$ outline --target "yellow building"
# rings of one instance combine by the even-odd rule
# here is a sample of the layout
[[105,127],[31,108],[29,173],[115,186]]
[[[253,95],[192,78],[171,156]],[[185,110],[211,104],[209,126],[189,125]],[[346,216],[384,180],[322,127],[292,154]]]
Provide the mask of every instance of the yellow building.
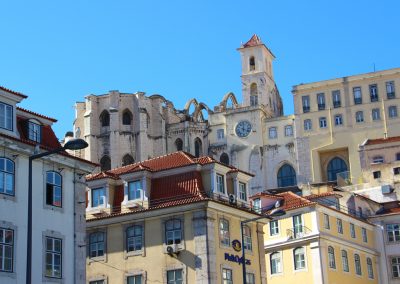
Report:
[[267,283],[271,284],[278,283],[307,283],[352,284],[379,283],[378,259],[379,253],[375,250],[374,225],[341,211],[338,199],[340,195],[333,193],[328,193],[301,197],[291,192],[286,192],[275,195],[262,193],[252,197],[257,207],[264,207],[279,201],[282,209],[286,210],[286,215],[271,221],[264,229],[265,237],[265,257],[267,276]]
[[358,183],[362,175],[358,150],[361,144],[368,139],[391,137],[400,135],[400,118],[398,114],[400,106],[400,97],[398,89],[400,85],[400,68],[387,70],[329,80],[297,85],[293,87],[294,103],[296,122],[296,146],[299,166],[298,183],[336,181],[339,173],[338,183],[341,179],[347,182]]
[[242,283],[242,262],[241,245],[245,245],[246,253],[247,283],[265,283],[265,263],[263,249],[263,221],[249,223],[244,228],[244,244],[241,243],[241,221],[261,216],[251,210],[248,198],[248,183],[252,175],[221,163],[207,157],[196,158],[184,152],[174,153],[93,175],[87,177],[88,190],[87,201],[87,283],[95,284],[116,283]]

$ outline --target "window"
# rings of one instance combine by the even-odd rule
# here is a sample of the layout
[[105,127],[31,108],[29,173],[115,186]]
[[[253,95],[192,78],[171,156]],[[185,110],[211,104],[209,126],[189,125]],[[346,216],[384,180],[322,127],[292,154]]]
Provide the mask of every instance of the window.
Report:
[[377,108],[373,109],[372,110],[372,114],[371,112],[372,118],[372,120],[375,121],[380,120],[380,110]]
[[177,151],[182,151],[183,149],[183,143],[182,139],[178,138],[175,140],[175,146]]
[[302,235],[303,231],[302,215],[296,215],[292,217],[294,230],[295,236],[295,238]]
[[337,219],[337,229],[338,233],[343,234],[343,226],[342,221],[341,219]]
[[361,87],[355,87],[353,88],[354,104],[361,104],[362,102],[362,98]]
[[195,156],[198,157],[202,156],[203,155],[202,148],[202,141],[198,138],[196,138],[194,142],[195,146]]
[[255,284],[255,275],[252,273],[246,273],[246,284]]
[[12,131],[13,129],[13,107],[10,105],[0,102],[0,128],[6,129]]
[[245,225],[241,228],[243,228],[244,240],[243,245],[246,250],[251,251],[252,249],[252,243],[251,230],[249,226]]
[[389,106],[388,110],[389,116],[389,118],[394,118],[398,116],[397,111],[397,106]]
[[369,86],[370,96],[370,98],[371,102],[375,102],[379,100],[378,95],[378,89],[377,84],[373,84]]
[[229,221],[225,219],[220,219],[220,239],[221,245],[230,247],[230,238],[229,225]]
[[364,122],[363,111],[357,111],[355,117],[356,115],[356,122],[359,123]]
[[319,124],[320,128],[326,128],[327,126],[327,122],[326,117],[323,117],[319,118]]
[[105,188],[95,188],[97,189],[92,189],[92,207],[105,207],[106,199],[106,193]]
[[142,276],[143,275],[136,275],[132,276],[128,276],[127,279],[127,284],[141,284],[143,283]]
[[400,153],[396,153],[396,161],[400,161]]
[[132,115],[130,111],[129,110],[125,110],[123,113],[122,117],[122,121],[123,125],[131,125],[132,119]]
[[368,274],[368,278],[373,279],[374,277],[372,262],[371,258],[367,257],[367,266]]
[[270,139],[274,139],[277,138],[277,131],[276,127],[270,127],[269,130],[269,137]]
[[372,160],[374,164],[379,164],[384,162],[384,157],[382,156],[374,156]]
[[299,248],[294,249],[294,266],[295,270],[305,269],[305,252],[303,247],[299,247]]
[[104,284],[105,283],[104,280],[98,280],[94,281],[90,281],[89,284]]
[[305,121],[304,119],[304,130],[309,131],[307,130],[312,130],[312,123],[310,119],[306,119]]
[[278,170],[277,179],[278,187],[284,187],[293,186],[297,184],[296,175],[296,173],[292,166],[288,165],[289,164],[285,164]]
[[165,223],[166,243],[168,245],[176,244],[180,244],[182,239],[182,224],[181,220],[177,219],[173,219],[171,220],[170,220]]
[[367,230],[364,228],[362,228],[362,236],[363,242],[367,243],[368,241],[367,234]]
[[302,99],[303,113],[306,113],[310,111],[310,101],[309,96],[303,96]]
[[106,171],[111,169],[111,161],[110,157],[106,156],[103,156],[100,161],[101,171]]
[[360,256],[357,254],[354,255],[355,266],[356,274],[358,275],[362,275],[361,267]]
[[233,284],[233,279],[232,270],[224,268],[222,270],[222,281],[223,279],[222,283],[225,284]]
[[335,125],[338,126],[343,125],[343,119],[341,114],[337,114],[339,115],[335,115]]
[[134,160],[132,156],[128,154],[127,154],[123,156],[122,162],[122,166],[124,166],[129,165],[134,163]]
[[270,255],[270,256],[271,274],[275,274],[282,273],[281,256],[282,255],[278,252],[275,252]]
[[344,272],[349,272],[349,268],[348,259],[347,252],[344,250],[341,251],[342,259],[342,268]]
[[396,175],[400,175],[400,167],[397,167],[393,168],[393,174]]
[[252,83],[250,87],[250,105],[253,106],[257,106],[258,104],[258,94],[257,85],[256,83]]
[[336,181],[337,179],[337,174],[339,174],[347,171],[347,166],[343,159],[342,159],[338,157],[334,157],[328,164],[327,171],[328,177],[328,181]]
[[285,133],[285,136],[288,137],[293,136],[293,129],[292,125],[287,125],[287,127],[286,125],[284,129]]
[[239,182],[239,198],[244,201],[247,201],[247,197],[246,184],[244,183]]
[[391,258],[391,262],[392,274],[393,278],[400,278],[400,257],[393,257]]
[[220,162],[226,165],[229,165],[230,164],[229,157],[227,153],[222,153],[220,157]]
[[250,71],[254,71],[255,69],[255,60],[254,56],[251,56],[249,60],[249,63]]
[[335,257],[334,252],[334,248],[331,246],[329,246],[328,249],[328,257],[329,267],[333,269],[336,269]]
[[278,235],[279,233],[279,225],[278,220],[271,220],[269,224],[270,224],[270,234],[271,236]]
[[0,228],[0,272],[13,272],[13,268],[14,248],[14,231],[10,229],[2,228]]
[[217,139],[219,140],[223,140],[224,138],[224,129],[218,129],[217,132]]
[[131,200],[142,199],[142,195],[143,189],[142,184],[140,180],[136,180],[128,183],[128,200]]
[[387,224],[386,227],[388,242],[399,242],[400,240],[400,224]]
[[336,108],[341,107],[341,103],[340,92],[339,90],[336,90],[332,92],[332,99],[334,108]]
[[387,97],[388,99],[392,99],[395,98],[395,90],[394,81],[388,81],[390,82],[386,82],[386,87]]
[[225,189],[224,176],[222,175],[217,174],[216,176],[217,180],[217,189],[218,193],[226,194],[225,193]]
[[58,207],[62,207],[62,178],[60,174],[56,172],[51,171],[46,173],[46,204],[49,205]]
[[89,235],[89,257],[91,258],[100,257],[104,255],[105,251],[105,233],[101,232],[94,232]]
[[378,179],[381,178],[381,171],[374,171],[373,174],[374,179]]
[[38,124],[31,121],[28,121],[28,139],[32,141],[39,142],[40,144],[41,140],[41,125]]
[[11,160],[7,158],[0,158],[0,194],[14,195],[15,191],[14,190],[14,162]]
[[324,215],[324,228],[326,229],[330,229],[329,215],[325,214]]
[[325,97],[324,93],[320,93],[318,94],[317,95],[317,100],[318,106],[318,110],[324,110],[325,108]]
[[101,114],[99,118],[100,118],[100,122],[102,127],[106,127],[110,126],[110,116],[108,112],[109,111],[104,110]]
[[259,198],[255,199],[253,201],[253,207],[254,211],[257,211],[255,212],[261,213],[261,199]]
[[167,271],[167,284],[182,284],[183,282],[183,271],[182,269],[179,269],[175,270],[171,270]]
[[62,278],[62,240],[57,238],[47,237],[46,237],[45,266],[45,276],[47,277],[58,278]]
[[143,246],[143,227],[140,225],[135,225],[126,229],[126,242],[127,252],[136,251],[141,251]]
[[350,224],[350,233],[352,238],[356,238],[355,225],[351,223]]

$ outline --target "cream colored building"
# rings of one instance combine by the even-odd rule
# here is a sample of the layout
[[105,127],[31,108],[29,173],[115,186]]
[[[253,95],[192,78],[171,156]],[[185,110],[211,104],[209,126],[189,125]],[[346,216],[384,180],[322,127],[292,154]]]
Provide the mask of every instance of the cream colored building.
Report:
[[242,257],[240,246],[244,244],[246,252],[247,283],[266,283],[263,247],[263,227],[265,219],[245,224],[245,242],[241,245],[241,221],[261,216],[251,209],[248,197],[248,187],[251,175],[233,167],[222,164],[208,157],[197,158],[185,152],[176,152],[168,155],[158,157],[93,175],[87,177],[88,193],[86,214],[87,222],[87,283],[234,283],[242,283]]

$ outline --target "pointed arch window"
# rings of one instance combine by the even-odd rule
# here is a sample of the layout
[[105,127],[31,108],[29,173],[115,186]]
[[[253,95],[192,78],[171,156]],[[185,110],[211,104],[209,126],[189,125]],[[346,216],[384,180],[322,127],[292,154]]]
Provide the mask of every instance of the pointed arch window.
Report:
[[250,86],[250,105],[253,106],[257,106],[258,104],[258,90],[257,85],[256,83],[252,83]]
[[124,155],[124,156],[122,160],[122,166],[126,166],[127,165],[132,164],[134,163],[134,159],[131,155],[128,154]]
[[277,177],[278,183],[278,187],[282,187],[293,186],[297,184],[296,175],[296,173],[293,167],[287,164],[285,164],[279,169]]
[[222,153],[220,157],[220,162],[226,165],[229,165],[229,157],[227,153]]
[[100,118],[101,126],[103,127],[110,126],[110,116],[108,111],[105,110],[101,113]]
[[347,170],[347,166],[343,159],[336,157],[329,162],[327,169],[328,179],[328,181],[336,181],[337,179],[337,174],[348,171]]
[[249,67],[250,71],[254,71],[255,69],[255,60],[254,56],[251,56],[249,59]]
[[182,151],[183,149],[183,143],[182,139],[178,138],[175,140],[175,146],[177,151]]
[[125,110],[123,113],[122,117],[122,121],[123,125],[131,125],[132,123],[132,114],[129,110]]
[[110,157],[106,156],[103,156],[100,161],[101,171],[106,171],[111,169],[111,161]]
[[194,143],[195,149],[195,156],[198,157],[202,156],[203,155],[202,148],[202,143],[201,139],[197,138],[196,138],[194,142],[196,143]]

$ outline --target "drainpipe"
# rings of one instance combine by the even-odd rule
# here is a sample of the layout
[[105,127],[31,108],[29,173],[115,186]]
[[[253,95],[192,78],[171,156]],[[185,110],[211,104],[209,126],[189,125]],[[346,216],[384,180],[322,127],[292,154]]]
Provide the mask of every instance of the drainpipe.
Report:
[[387,123],[385,109],[384,99],[382,97],[382,112],[383,116],[384,132],[384,137],[383,137],[385,140],[388,136],[387,127]]
[[316,150],[318,150],[333,144],[333,138],[332,123],[331,112],[331,108],[328,109],[329,116],[329,120],[330,138],[330,142],[324,145],[316,147],[316,148],[311,149],[310,153],[311,161],[312,181],[315,182],[315,175],[313,157],[313,152]]

